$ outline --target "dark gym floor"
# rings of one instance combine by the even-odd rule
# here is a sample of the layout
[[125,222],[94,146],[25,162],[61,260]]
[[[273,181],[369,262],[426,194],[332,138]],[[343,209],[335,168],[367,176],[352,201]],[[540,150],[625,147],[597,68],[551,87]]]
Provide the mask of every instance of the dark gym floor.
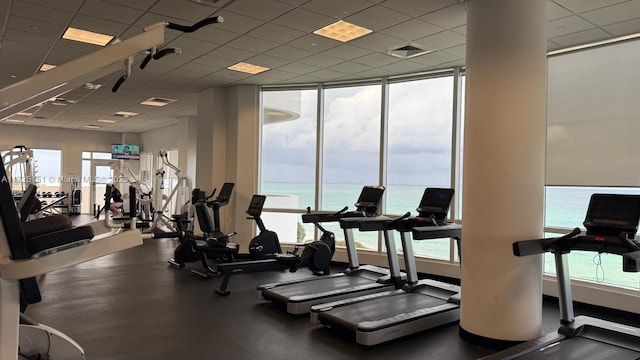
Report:
[[[177,360],[188,359],[368,359],[476,359],[493,352],[464,342],[458,335],[458,325],[454,324],[369,348],[358,345],[350,339],[321,326],[311,325],[307,316],[296,317],[287,314],[282,308],[256,300],[256,286],[260,284],[310,275],[305,269],[293,274],[286,272],[266,272],[232,276],[229,289],[233,292],[226,298],[213,293],[221,279],[203,280],[190,274],[189,267],[198,267],[199,263],[190,263],[186,269],[178,270],[171,268],[166,261],[172,254],[177,240],[167,239],[145,240],[144,245],[42,276],[39,280],[43,301],[28,308],[26,314],[35,320],[64,332],[83,346],[88,359],[130,360],[165,359]],[[553,331],[557,326],[558,312],[554,303],[544,303],[543,332]]]

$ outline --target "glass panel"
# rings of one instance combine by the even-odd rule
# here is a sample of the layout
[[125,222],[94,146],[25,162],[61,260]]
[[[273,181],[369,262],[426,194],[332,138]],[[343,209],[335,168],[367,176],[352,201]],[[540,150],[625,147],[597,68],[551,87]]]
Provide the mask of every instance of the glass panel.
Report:
[[262,93],[262,130],[261,175],[260,192],[264,194],[280,195],[287,196],[289,200],[285,204],[275,203],[271,206],[296,209],[315,208],[315,188],[317,116],[317,90],[291,90],[289,91],[266,91]]
[[[332,88],[324,91],[324,124],[322,202],[322,210],[338,210],[347,205],[352,209],[361,190],[363,185],[377,185],[379,181],[380,133],[381,85],[370,85],[342,88]],[[355,232],[355,237],[361,247],[372,249],[378,249],[378,238],[377,233],[365,233]],[[338,244],[345,239],[337,224],[329,229],[335,232]]]
[[111,159],[111,153],[109,152],[93,152],[92,155],[93,155],[93,159]]
[[34,158],[36,162],[36,177],[38,180],[38,192],[49,192],[54,193],[60,191],[62,158],[62,150],[37,149],[33,149]]
[[[451,181],[453,84],[453,76],[390,84],[389,89],[388,162],[386,200],[386,214],[402,214],[410,210],[415,215],[421,198],[426,187],[451,187]],[[414,241],[414,250],[416,255],[448,259],[450,242],[447,238],[442,240]],[[400,250],[400,240],[396,241]]]
[[82,158],[85,159],[90,159],[91,157],[91,152],[89,152],[83,151],[82,154]]
[[[622,271],[622,257],[617,255],[609,254],[602,254],[600,258],[596,252],[575,251],[570,253],[568,257],[569,265],[569,273],[572,279],[576,279],[630,288],[636,290],[640,290],[640,273],[630,273]],[[544,271],[547,274],[556,275],[554,255],[550,253],[546,253]],[[551,234],[551,238],[560,234]]]
[[82,166],[81,189],[81,204],[80,213],[91,213],[92,209],[91,208],[90,194],[91,182],[91,160],[82,160]]
[[581,227],[585,217],[590,198],[593,193],[633,194],[640,194],[640,188],[617,188],[595,187],[573,187],[547,186],[545,189],[545,209],[545,227],[557,227],[568,228]]

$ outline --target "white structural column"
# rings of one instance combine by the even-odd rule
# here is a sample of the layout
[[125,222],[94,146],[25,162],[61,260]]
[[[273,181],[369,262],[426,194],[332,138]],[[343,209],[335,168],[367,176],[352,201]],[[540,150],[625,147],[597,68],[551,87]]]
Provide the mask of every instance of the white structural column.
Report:
[[546,53],[545,14],[546,0],[467,0],[466,103],[463,170],[464,175],[463,194],[462,291],[461,336],[470,341],[492,347],[508,346],[514,341],[530,340],[540,335],[541,328],[542,256],[518,258],[512,254],[512,242],[519,240],[539,238],[543,235],[546,110]]

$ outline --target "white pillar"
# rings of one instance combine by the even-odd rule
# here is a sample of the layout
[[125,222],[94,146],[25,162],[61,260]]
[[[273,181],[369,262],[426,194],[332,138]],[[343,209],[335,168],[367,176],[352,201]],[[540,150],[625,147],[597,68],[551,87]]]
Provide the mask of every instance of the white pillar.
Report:
[[463,194],[462,291],[461,336],[467,340],[490,347],[505,347],[516,341],[530,340],[539,336],[541,327],[542,256],[519,258],[512,254],[512,243],[517,240],[534,239],[543,236],[546,111],[546,53],[545,14],[546,0],[471,0],[467,3],[466,104],[463,172],[464,176]]

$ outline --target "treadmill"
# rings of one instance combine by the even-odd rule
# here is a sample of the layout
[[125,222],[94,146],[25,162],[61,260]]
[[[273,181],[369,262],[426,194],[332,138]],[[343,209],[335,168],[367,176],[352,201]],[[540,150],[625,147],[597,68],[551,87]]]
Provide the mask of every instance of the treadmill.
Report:
[[569,234],[556,238],[521,241],[513,243],[513,251],[515,256],[526,256],[549,252],[554,253],[557,272],[557,280],[559,289],[560,327],[557,331],[494,354],[482,359],[598,359],[635,360],[640,359],[640,329],[600,319],[584,316],[574,317],[567,254],[574,250],[616,254],[623,256],[623,272],[640,272],[640,243],[635,240],[640,214],[640,195],[592,194],[585,221],[586,235],[580,236],[580,229],[576,228]]
[[[294,315],[307,314],[312,305],[401,287],[405,277],[400,271],[395,251],[395,241],[385,238],[387,247],[392,250],[388,254],[391,269],[370,265],[359,265],[355,241],[353,235],[353,227],[357,227],[357,220],[370,219],[377,219],[392,220],[388,217],[375,215],[384,190],[383,186],[364,186],[356,204],[357,210],[352,212],[341,212],[334,214],[302,214],[303,223],[320,223],[340,221],[344,233],[349,263],[348,268],[343,272],[321,277],[313,277],[276,283],[265,284],[258,287],[258,298],[286,305],[287,312]],[[344,219],[351,219],[346,226],[342,224]]]
[[450,237],[457,240],[458,250],[461,237],[461,225],[446,222],[446,218],[454,192],[454,189],[426,188],[418,208],[419,216],[407,219],[399,218],[393,221],[372,221],[360,223],[359,231],[384,230],[387,234],[398,230],[401,235],[405,265],[408,279],[404,288],[311,306],[311,323],[321,323],[332,328],[336,328],[355,335],[355,339],[358,344],[369,346],[378,344],[446,324],[458,321],[460,317],[460,286],[432,280],[419,280],[416,267],[412,243],[412,237],[417,240],[424,240]]

